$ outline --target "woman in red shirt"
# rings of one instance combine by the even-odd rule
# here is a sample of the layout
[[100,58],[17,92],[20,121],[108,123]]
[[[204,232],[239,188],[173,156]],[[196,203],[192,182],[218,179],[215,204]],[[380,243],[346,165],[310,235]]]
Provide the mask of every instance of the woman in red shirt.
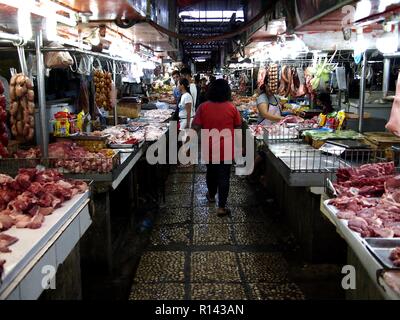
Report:
[[234,129],[241,129],[241,117],[235,106],[231,102],[231,90],[227,81],[220,79],[211,83],[208,92],[208,101],[200,105],[193,121],[192,127],[197,130],[202,129],[202,161],[207,163],[207,170],[206,179],[208,191],[206,196],[209,202],[215,202],[215,197],[218,192],[218,207],[217,214],[220,216],[231,213],[226,207],[229,190],[231,167],[234,157]]

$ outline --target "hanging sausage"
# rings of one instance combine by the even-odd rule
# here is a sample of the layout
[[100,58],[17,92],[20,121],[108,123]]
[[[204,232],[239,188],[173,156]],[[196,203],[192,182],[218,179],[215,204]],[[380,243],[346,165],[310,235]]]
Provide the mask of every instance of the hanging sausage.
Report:
[[10,81],[10,109],[11,119],[10,117],[12,135],[18,140],[24,142],[29,142],[33,140],[34,134],[34,111],[35,107],[34,102],[33,82],[26,76],[21,73],[13,75]]
[[6,99],[4,95],[3,96],[4,91],[4,88],[2,83],[0,80],[0,158],[3,158],[8,156],[8,152],[7,148],[8,144],[8,135],[6,125],[6,120],[7,116],[6,111]]

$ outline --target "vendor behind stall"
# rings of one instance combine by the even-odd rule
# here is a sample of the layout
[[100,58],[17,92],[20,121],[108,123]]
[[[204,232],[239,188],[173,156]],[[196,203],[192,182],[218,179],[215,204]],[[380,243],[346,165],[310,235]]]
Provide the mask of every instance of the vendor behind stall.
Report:
[[259,119],[258,123],[265,126],[268,126],[283,119],[283,117],[281,114],[281,110],[279,100],[275,95],[270,92],[268,84],[268,74],[264,79],[263,83],[259,89],[259,95],[257,99],[257,106],[259,113]]
[[332,103],[331,98],[329,93],[325,92],[320,92],[322,93],[319,93],[315,101],[316,105],[315,104],[315,109],[321,109],[322,113],[324,114],[328,114],[333,112],[334,110],[332,106]]

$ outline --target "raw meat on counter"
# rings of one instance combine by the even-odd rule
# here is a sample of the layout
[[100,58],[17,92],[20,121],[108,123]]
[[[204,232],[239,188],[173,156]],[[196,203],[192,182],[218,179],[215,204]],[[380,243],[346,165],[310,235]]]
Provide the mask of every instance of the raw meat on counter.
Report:
[[295,124],[304,122],[304,119],[296,116],[288,116],[284,118],[277,124],[281,124],[290,123],[295,123]]
[[390,255],[390,258],[395,266],[398,267],[400,267],[400,247],[395,247],[397,248],[393,249]]
[[397,136],[400,137],[400,74],[399,72],[397,81],[395,97],[392,106],[390,118],[387,124],[386,123],[386,128],[391,132]]
[[143,141],[144,141],[144,134],[145,133],[140,130],[132,132],[126,128],[121,126],[113,126],[102,131],[102,133],[108,135],[107,142],[109,144],[128,144],[128,142],[130,142],[129,144],[137,144]]
[[390,162],[386,163],[366,164],[356,168],[339,168],[337,174],[337,179],[338,183],[362,178],[375,177],[383,175],[392,175],[395,173],[395,169],[394,162]]
[[145,126],[145,131],[144,138],[145,136],[145,141],[154,141],[158,140],[165,134],[167,130],[166,126],[160,125],[150,125],[146,127]]
[[387,238],[400,237],[400,175],[395,176],[395,170],[393,161],[388,163],[367,164],[356,168],[342,168],[337,171],[337,181],[334,185],[340,196],[329,201],[329,203],[338,209],[337,217],[340,219],[348,220],[348,227],[352,230],[361,234],[362,237],[374,237]]
[[2,233],[0,235],[0,252],[5,253],[11,252],[11,250],[9,249],[9,245],[10,246],[18,241],[18,239],[9,235]]
[[[6,197],[1,197],[0,200],[0,252],[5,253],[12,251],[8,248],[19,239],[3,233],[1,231],[7,230],[13,227],[19,228],[38,229],[42,226],[46,216],[52,214],[55,209],[60,207],[64,201],[68,200],[79,193],[84,193],[88,188],[87,184],[83,181],[78,180],[66,179],[56,170],[52,169],[41,170],[35,169],[20,169],[18,175],[14,178],[1,174],[0,177],[0,192]],[[0,259],[0,277],[3,270],[4,260]]]
[[[114,165],[113,160],[114,152],[106,149],[98,152],[90,152],[74,143],[69,141],[63,141],[50,144],[48,150],[50,159],[52,160],[54,167],[63,169],[72,173],[86,173],[90,172],[105,173],[112,171]],[[41,157],[41,153],[39,147],[29,149],[28,151],[19,151],[14,154],[14,158],[31,159],[36,159]]]
[[148,110],[141,112],[143,113],[143,117],[154,120],[156,122],[163,122],[171,118],[172,114],[175,111],[168,109],[156,109],[152,110]]
[[127,127],[117,126],[105,129],[102,133],[109,135],[108,140],[108,144],[135,144],[139,143],[143,141],[155,141],[159,139],[162,135],[166,133],[168,127],[164,124],[157,124],[148,124],[145,126],[141,126],[137,127],[135,131],[132,131],[134,127],[130,126]]

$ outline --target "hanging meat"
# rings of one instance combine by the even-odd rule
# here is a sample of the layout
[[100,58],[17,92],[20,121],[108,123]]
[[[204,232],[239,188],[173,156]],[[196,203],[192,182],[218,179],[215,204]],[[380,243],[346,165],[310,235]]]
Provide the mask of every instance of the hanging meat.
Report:
[[112,102],[112,74],[109,72],[105,72],[101,70],[95,70],[94,73],[94,81],[96,93],[95,96],[96,104],[98,107],[102,107],[107,111],[112,111],[113,107]]
[[257,87],[259,88],[263,85],[265,77],[267,73],[267,68],[265,67],[260,67],[259,72],[258,70],[257,83]]
[[7,116],[6,111],[6,99],[4,95],[3,96],[4,91],[4,88],[2,83],[0,80],[0,158],[3,158],[8,156],[8,152],[7,148],[8,144],[8,135],[6,125],[6,120]]
[[19,141],[28,142],[32,141],[34,137],[34,111],[35,107],[34,102],[33,82],[26,76],[21,73],[13,75],[10,81],[10,109],[11,119],[10,117],[12,135]]
[[289,97],[291,94],[293,82],[293,72],[292,68],[288,67],[287,68],[287,81],[285,91],[284,97]]
[[282,66],[280,83],[278,91],[278,94],[282,96],[286,96],[286,90],[288,83],[288,69],[286,65]]
[[89,111],[89,92],[88,83],[85,77],[83,75],[80,82],[80,90],[79,94],[78,103],[77,109],[79,112],[83,110],[86,115]]
[[299,86],[297,90],[296,97],[303,97],[307,92],[307,90],[305,82],[305,77],[304,70],[301,68],[297,68],[296,70],[296,74],[299,82]]
[[395,97],[392,106],[390,118],[387,124],[386,123],[386,128],[391,132],[397,136],[400,137],[400,73],[399,73],[397,81]]
[[269,91],[273,94],[277,94],[278,90],[278,65],[276,64],[270,64],[268,70],[268,79]]

